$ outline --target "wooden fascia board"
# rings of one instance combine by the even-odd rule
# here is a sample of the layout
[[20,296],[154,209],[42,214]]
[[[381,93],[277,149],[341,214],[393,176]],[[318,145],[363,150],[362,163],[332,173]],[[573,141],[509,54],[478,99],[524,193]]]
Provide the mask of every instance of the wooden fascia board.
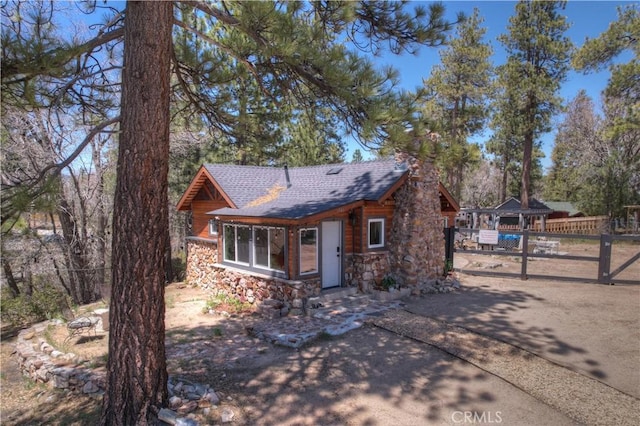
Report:
[[458,203],[453,197],[451,194],[442,183],[443,182],[439,182],[439,191],[447,200],[456,212],[460,211],[460,207]]
[[298,223],[303,224],[314,222],[318,222],[326,218],[338,216],[342,215],[346,213],[348,214],[349,210],[359,207],[365,204],[365,200],[359,200],[340,206],[334,208],[326,211],[317,213],[297,220]]
[[298,220],[292,219],[275,218],[267,217],[241,216],[227,215],[212,215],[226,223],[239,223],[257,225],[285,225],[289,226],[297,224]]
[[405,171],[395,184],[391,187],[378,199],[378,203],[382,203],[387,199],[392,196],[392,194],[400,188],[407,180],[409,176],[409,171]]
[[[203,177],[209,180],[217,191],[221,194],[223,198],[231,208],[237,208],[237,207],[230,198],[223,190],[217,182],[204,166],[202,165],[191,182],[188,188],[186,189],[177,205],[177,210],[182,211],[187,211],[191,209],[190,205],[193,198],[204,185]],[[212,194],[210,194],[212,198],[214,198]]]
[[201,166],[200,168],[181,197],[177,205],[177,211],[187,211],[191,209],[190,204],[194,196],[191,194],[196,194],[202,185],[202,181],[200,179],[205,166]]
[[292,226],[306,225],[306,224],[318,222],[326,218],[339,216],[343,215],[353,209],[364,205],[365,201],[361,200],[343,205],[323,212],[297,219],[274,218],[266,216],[262,217],[226,215],[215,215],[216,217],[225,222],[234,222],[252,224],[278,224]]

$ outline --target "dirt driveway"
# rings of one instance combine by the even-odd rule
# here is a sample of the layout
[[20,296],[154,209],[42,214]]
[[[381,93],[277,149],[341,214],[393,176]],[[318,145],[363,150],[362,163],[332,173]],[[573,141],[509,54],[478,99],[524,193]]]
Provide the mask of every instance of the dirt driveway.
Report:
[[[567,425],[576,423],[562,411],[544,403],[499,377],[434,347],[369,324],[337,337],[326,336],[298,350],[272,346],[247,337],[242,317],[222,318],[204,314],[202,310],[206,298],[195,290],[169,286],[167,323],[170,373],[213,386],[222,398],[221,406],[234,411],[233,425],[450,425],[474,423],[514,425],[542,424]],[[461,276],[462,289],[457,292],[408,299],[405,310],[459,325],[513,344],[604,382],[636,398],[640,397],[639,367],[640,355],[640,287],[607,286],[511,280]],[[5,369],[11,365],[3,360],[1,407],[3,424],[90,424],[78,418],[74,421],[61,420],[76,404],[83,409],[99,410],[99,403],[69,396],[59,397],[49,406],[47,394],[36,388],[37,398],[27,393],[14,402],[18,394],[10,391]],[[220,424],[219,410],[212,410],[210,415],[198,418],[201,424]],[[638,419],[629,418],[627,424],[637,424]]]
[[498,278],[464,275],[464,291],[415,300],[408,303],[407,309],[413,312],[452,323],[528,350],[550,360],[601,381],[636,398],[640,398],[640,286],[622,285],[607,285]]
[[[241,398],[248,419],[257,424],[346,424],[388,425],[494,423],[509,425],[549,424],[560,425],[577,423],[564,414],[571,410],[558,409],[543,403],[502,378],[474,366],[429,345],[370,326],[366,326],[341,338],[323,342],[290,355],[285,362],[272,364],[266,371],[233,371],[245,391]],[[632,397],[631,406],[640,407],[640,287],[557,283],[462,276],[463,289],[457,292],[410,299],[405,307],[408,311],[458,325],[527,350],[549,360],[604,383]],[[616,420],[616,424],[637,424],[640,419],[640,410],[630,410],[636,415]],[[612,405],[615,412],[616,401],[593,400],[585,402],[591,406]],[[535,371],[544,378],[546,371]]]

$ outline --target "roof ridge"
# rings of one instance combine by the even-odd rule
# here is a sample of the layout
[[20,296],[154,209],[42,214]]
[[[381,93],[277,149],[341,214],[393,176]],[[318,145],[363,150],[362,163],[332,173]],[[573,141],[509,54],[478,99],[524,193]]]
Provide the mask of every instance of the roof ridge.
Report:
[[[301,166],[288,166],[289,170],[302,169],[308,169],[326,167],[332,167],[347,166],[385,162],[396,161],[392,156],[388,158],[377,158],[354,163],[355,162],[332,163]],[[231,168],[251,168],[271,170],[281,170],[285,165],[279,166],[242,165],[223,163],[203,163],[203,166],[207,167],[212,166],[221,166]]]
[[242,165],[223,163],[203,163],[203,166],[207,167],[211,166],[216,167],[220,167],[220,166],[224,167],[233,168],[256,168],[272,170],[273,169],[278,169],[278,167],[273,166],[269,166],[247,165]]

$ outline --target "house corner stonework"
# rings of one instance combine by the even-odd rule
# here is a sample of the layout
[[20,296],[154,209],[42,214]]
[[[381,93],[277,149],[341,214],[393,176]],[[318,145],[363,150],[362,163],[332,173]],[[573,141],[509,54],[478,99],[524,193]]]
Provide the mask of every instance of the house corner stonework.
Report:
[[217,262],[218,249],[216,241],[208,241],[197,239],[188,239],[186,243],[187,254],[186,267],[186,282],[202,287],[202,283],[212,282],[216,271],[214,264]]
[[364,293],[368,293],[380,284],[383,279],[390,271],[389,251],[379,251],[381,252],[355,253],[350,254],[346,262],[345,275],[345,282],[348,287],[357,287],[360,292]]
[[417,286],[442,275],[444,268],[444,240],[440,207],[439,189],[439,178],[436,168],[429,162],[422,162],[406,154],[398,154],[396,158],[397,163],[407,162],[410,172],[410,177],[400,189],[394,194],[395,208],[389,244],[391,274],[398,284],[402,286]]

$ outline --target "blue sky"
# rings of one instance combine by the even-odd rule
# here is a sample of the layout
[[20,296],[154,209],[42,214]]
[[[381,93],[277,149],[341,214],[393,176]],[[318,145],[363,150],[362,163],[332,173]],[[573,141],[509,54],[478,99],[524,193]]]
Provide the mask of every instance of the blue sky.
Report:
[[[586,37],[594,38],[606,30],[611,22],[617,19],[617,8],[632,3],[616,1],[570,1],[563,12],[571,26],[567,33],[576,46],[581,46]],[[468,15],[472,13],[474,8],[478,8],[484,20],[484,27],[488,29],[484,40],[490,43],[494,50],[493,62],[496,66],[504,63],[506,56],[501,44],[496,39],[499,35],[507,32],[508,19],[515,13],[515,1],[444,1],[448,18],[454,20],[457,13],[461,11]],[[400,72],[400,86],[410,91],[422,85],[422,79],[428,77],[432,66],[439,61],[438,49],[433,48],[422,48],[416,56],[406,54],[398,56],[389,54],[375,60],[382,65],[391,65]],[[585,75],[571,71],[562,86],[560,94],[566,101],[572,99],[582,88],[598,103],[600,98],[600,93],[605,87],[610,73],[606,70],[599,73]],[[551,165],[550,155],[553,145],[553,132],[541,138],[546,157],[543,161],[543,167],[547,168]],[[349,144],[345,160],[350,161],[354,150],[359,147],[366,158],[370,156],[354,142]],[[478,142],[484,142],[490,134],[486,133],[474,139]],[[427,4],[431,2],[412,2]]]

